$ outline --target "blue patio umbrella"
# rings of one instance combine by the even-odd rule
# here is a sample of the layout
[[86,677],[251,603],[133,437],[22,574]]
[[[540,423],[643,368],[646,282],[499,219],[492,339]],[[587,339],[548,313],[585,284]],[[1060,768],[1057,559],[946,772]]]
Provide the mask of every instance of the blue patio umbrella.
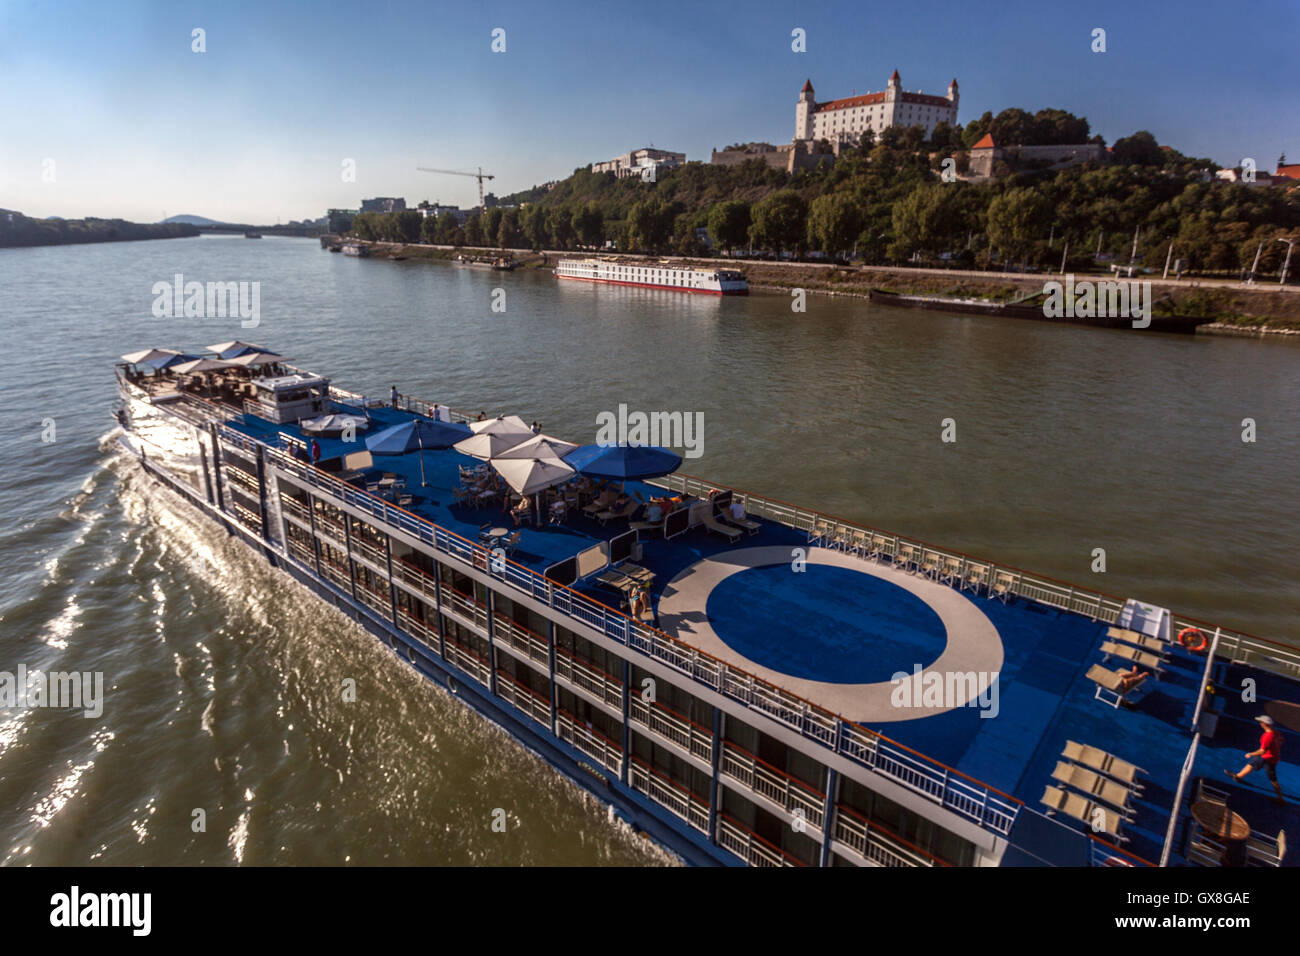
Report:
[[674,472],[683,463],[681,456],[665,448],[656,446],[609,445],[592,444],[583,446],[564,456],[563,461],[580,473],[590,477],[608,479],[639,479],[657,477]]
[[472,432],[466,425],[426,419],[414,419],[386,429],[366,438],[367,449],[373,454],[386,455],[399,455],[418,450],[420,454],[421,484],[426,486],[422,451],[426,449],[445,449],[470,436]]

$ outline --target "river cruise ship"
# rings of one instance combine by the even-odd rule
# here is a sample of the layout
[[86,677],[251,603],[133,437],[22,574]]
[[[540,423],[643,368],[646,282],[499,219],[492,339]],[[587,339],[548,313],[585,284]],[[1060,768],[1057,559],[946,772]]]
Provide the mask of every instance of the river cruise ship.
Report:
[[563,259],[556,266],[554,271],[557,278],[717,295],[746,295],[749,291],[744,273],[729,269],[698,269],[675,266],[667,262],[610,258],[586,258],[582,259]]
[[[775,866],[1290,866],[1285,839],[1296,835],[1297,805],[1277,800],[1266,770],[1233,779],[1267,722],[1285,739],[1300,726],[1300,655],[1284,645],[1194,620],[1144,601],[1120,598],[683,473],[594,487],[581,473],[538,494],[516,525],[485,462],[424,438],[405,454],[369,437],[484,428],[458,412],[398,393],[390,403],[368,400],[258,347],[235,341],[192,355],[158,348],[131,354],[116,366],[122,444],[148,474],[372,634],[399,659],[511,733],[521,744],[607,804],[611,813],[693,864]],[[1285,794],[1300,793],[1300,774],[1286,748],[1275,772]],[[560,453],[565,442],[528,435]]]

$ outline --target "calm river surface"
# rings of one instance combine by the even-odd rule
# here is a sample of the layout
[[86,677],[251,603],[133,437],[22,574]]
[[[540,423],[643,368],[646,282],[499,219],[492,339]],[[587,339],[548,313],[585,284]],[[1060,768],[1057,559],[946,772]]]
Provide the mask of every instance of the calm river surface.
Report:
[[[389,386],[463,409],[514,412],[565,439],[593,441],[597,413],[618,408],[704,413],[703,455],[682,470],[1123,596],[1135,596],[1264,637],[1299,644],[1300,348],[1289,342],[1101,331],[1020,321],[890,310],[859,301],[812,296],[801,316],[778,294],[728,299],[557,282],[547,273],[500,274],[440,264],[353,259],[320,251],[315,240],[210,238],[0,251],[0,327],[8,351],[1,374],[0,667],[104,672],[108,703],[98,720],[56,710],[0,710],[0,863],[645,864],[672,862],[490,725],[420,678],[362,631],[126,466],[113,441],[113,364],[122,353],[152,346],[195,348],[236,337],[268,346],[356,391],[385,396]],[[187,280],[261,282],[261,326],[243,330],[236,319],[154,319],[152,286],[179,273]],[[359,701],[343,705],[336,690],[346,676],[357,679]],[[1093,549],[1106,549],[1106,573],[1091,572]],[[493,809],[506,811],[508,832],[492,831]],[[1257,442],[1242,442],[1244,418],[1256,421]],[[957,442],[940,441],[946,418],[954,419]],[[492,312],[493,289],[504,289],[506,312]],[[194,810],[206,811],[206,831],[194,832]]]

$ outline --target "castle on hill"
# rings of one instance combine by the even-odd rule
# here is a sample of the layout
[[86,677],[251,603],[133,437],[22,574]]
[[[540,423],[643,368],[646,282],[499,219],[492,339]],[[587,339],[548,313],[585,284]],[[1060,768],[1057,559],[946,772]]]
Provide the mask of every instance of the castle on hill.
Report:
[[825,139],[835,145],[855,143],[863,132],[870,131],[878,136],[883,130],[892,126],[920,126],[928,138],[939,121],[953,126],[957,124],[959,96],[957,80],[953,79],[948,87],[946,96],[929,95],[920,92],[910,93],[902,90],[900,75],[895,68],[884,91],[817,103],[810,79],[804,84],[797,101],[794,143]]

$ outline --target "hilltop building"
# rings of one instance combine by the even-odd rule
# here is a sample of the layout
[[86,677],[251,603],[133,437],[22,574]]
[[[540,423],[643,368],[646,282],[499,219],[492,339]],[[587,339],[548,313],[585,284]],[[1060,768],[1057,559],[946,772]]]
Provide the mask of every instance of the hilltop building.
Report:
[[810,79],[803,85],[796,106],[796,126],[793,141],[797,143],[824,139],[834,144],[855,143],[863,132],[870,131],[877,135],[890,126],[921,126],[928,137],[940,121],[956,126],[959,101],[958,83],[955,77],[949,85],[946,96],[927,95],[920,92],[910,93],[902,90],[900,75],[895,68],[884,91],[876,92],[818,103]]
[[406,211],[406,203],[404,198],[379,197],[370,199],[362,199],[360,211],[366,212],[389,213]]
[[1001,146],[996,144],[991,134],[986,133],[970,150],[969,175],[973,177],[992,177],[998,163],[1004,162],[1011,168],[1033,164],[1055,169],[1060,169],[1088,162],[1105,162],[1108,157],[1107,148],[1100,144],[1092,143],[1059,145]]
[[682,153],[647,147],[634,150],[605,162],[592,163],[593,173],[613,172],[617,178],[641,177],[648,169],[658,170],[680,166],[686,162],[686,155]]
[[752,143],[722,150],[712,150],[710,164],[732,166],[754,159],[762,161],[770,167],[792,173],[798,170],[813,168],[824,162],[833,163],[838,153],[838,143],[832,143],[832,153],[819,153],[814,150],[816,145],[812,140],[774,146],[769,143]]

